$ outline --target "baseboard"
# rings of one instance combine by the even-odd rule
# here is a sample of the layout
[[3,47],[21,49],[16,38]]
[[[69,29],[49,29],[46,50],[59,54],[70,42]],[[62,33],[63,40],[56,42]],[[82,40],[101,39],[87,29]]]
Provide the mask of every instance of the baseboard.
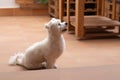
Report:
[[16,8],[0,8],[0,16],[37,16],[44,15],[48,15],[48,9],[30,9]]

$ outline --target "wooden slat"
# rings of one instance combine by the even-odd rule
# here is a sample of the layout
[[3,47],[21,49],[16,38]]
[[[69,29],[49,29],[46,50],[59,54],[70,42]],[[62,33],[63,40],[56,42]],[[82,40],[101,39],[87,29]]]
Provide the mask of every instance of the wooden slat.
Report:
[[112,12],[112,19],[115,19],[116,13],[116,0],[111,0],[113,1],[112,4],[113,9]]
[[66,22],[68,23],[68,31],[71,31],[70,18],[70,0],[67,0],[67,18]]
[[97,15],[102,15],[102,0],[97,0]]
[[[120,22],[115,20],[110,19],[106,17],[98,16],[84,16],[84,27],[89,27],[102,26],[109,26],[107,27],[116,26],[120,26]],[[72,18],[70,20],[72,25],[75,26],[76,22],[75,24],[75,17],[73,16],[69,17]],[[65,20],[66,20],[66,19],[65,18]]]
[[59,12],[57,11],[59,11],[57,7],[58,5],[59,7],[59,1],[55,0],[54,3],[55,1],[55,7],[57,9],[54,9],[55,14],[54,12],[56,18],[59,17]]
[[[44,9],[46,7],[47,8],[47,5],[41,6],[41,8],[40,9],[2,8],[0,9],[0,16],[43,16],[43,15],[48,15],[47,11],[48,12],[47,9]],[[44,8],[43,8],[44,7]],[[43,8],[43,9],[42,8]]]
[[95,37],[103,37],[104,36],[105,37],[116,36],[120,34],[116,33],[88,33],[84,36],[87,38],[92,37],[90,38]]
[[119,22],[120,20],[120,3],[116,3],[116,18]]
[[120,22],[113,20],[110,19],[106,17],[98,16],[85,16],[84,19],[85,17],[84,25],[85,27],[90,26],[94,26],[92,27],[97,26],[120,26]]
[[105,16],[105,0],[101,0],[102,4],[101,9],[102,7],[102,16]]
[[50,5],[49,7],[55,9],[56,7],[54,5]]
[[97,3],[98,0],[85,0],[85,4],[92,3]]
[[86,9],[85,12],[96,12],[97,10],[98,9],[93,9],[89,8],[91,9]]
[[75,22],[76,20],[75,24],[76,28],[75,29],[75,33],[76,37],[80,38],[78,37],[84,37],[85,33],[84,29],[83,25],[84,27],[84,0],[76,0],[76,4],[75,2],[76,6],[75,15]]
[[64,11],[64,0],[59,0],[59,18],[62,22],[63,21]]

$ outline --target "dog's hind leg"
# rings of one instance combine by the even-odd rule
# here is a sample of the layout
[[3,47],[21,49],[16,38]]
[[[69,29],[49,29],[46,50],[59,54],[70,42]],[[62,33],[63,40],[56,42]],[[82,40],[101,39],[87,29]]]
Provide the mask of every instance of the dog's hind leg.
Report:
[[47,69],[56,69],[56,68],[55,64],[56,60],[47,60]]
[[22,53],[18,53],[17,62],[17,64],[23,66],[23,64],[24,54]]

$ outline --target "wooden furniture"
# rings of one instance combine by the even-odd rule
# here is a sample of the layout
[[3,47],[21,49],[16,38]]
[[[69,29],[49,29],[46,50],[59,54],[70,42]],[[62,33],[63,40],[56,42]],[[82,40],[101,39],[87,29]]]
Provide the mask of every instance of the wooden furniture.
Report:
[[59,5],[58,0],[49,0],[48,5],[49,7],[48,8],[49,12],[48,10],[50,16],[58,18],[59,14],[58,13],[59,9],[58,11],[59,7]]
[[[49,4],[48,2],[49,6],[48,4],[49,8],[49,15],[53,17],[58,18],[59,16],[59,0],[49,0]],[[70,5],[71,5],[70,14],[73,15],[75,14],[75,1],[73,0],[71,0]],[[64,6],[64,16],[66,16],[67,15],[66,8],[67,5],[66,0],[64,0],[64,4],[61,6]]]
[[116,0],[106,0],[103,2],[105,6],[103,7],[104,9],[103,13],[104,11],[103,16],[104,16],[108,17],[112,19],[115,19],[116,6]]
[[35,2],[37,1],[33,0],[15,0],[17,4],[21,5],[20,6],[20,8],[25,9],[47,9],[47,4],[40,4]]
[[97,11],[98,13],[97,9],[98,11],[98,4],[97,6],[98,1],[96,0],[85,0],[84,4],[85,2],[85,4],[84,8],[85,6],[84,15],[94,15],[98,14]]
[[[94,15],[98,14],[97,11],[98,13],[97,9],[98,11],[97,7],[98,9],[97,4],[97,0],[92,0],[94,1],[90,0],[86,0],[84,4],[85,4],[85,10],[84,11],[85,15]],[[49,14],[50,16],[58,18],[59,16],[59,10],[60,12],[59,7],[59,1],[61,0],[49,0]],[[73,16],[75,15],[75,0],[71,0],[70,3],[70,15]],[[64,16],[68,15],[67,14],[66,10],[67,8],[67,0],[64,0],[62,7],[63,5],[64,7]]]
[[[75,30],[75,34],[78,39],[83,39],[91,37],[96,37],[107,36],[105,37],[109,36],[113,36],[120,35],[120,30],[119,28],[117,32],[114,31],[114,28],[113,30],[109,30],[109,26],[110,28],[111,26],[115,28],[116,27],[120,28],[120,22],[113,20],[104,16],[99,15],[89,16],[84,16],[84,1],[82,0],[76,0],[75,4],[76,6],[75,12],[75,16],[70,16],[69,11],[70,13],[70,8],[69,3],[70,5],[70,0],[67,0],[67,18],[64,19],[64,20],[68,22],[68,30],[71,31],[73,26]],[[99,4],[100,3],[105,3],[105,0],[98,0],[98,1],[99,7],[100,9],[103,4]],[[61,13],[59,14],[61,14],[59,18],[62,20],[63,20],[63,12],[62,11],[63,7],[61,7],[60,10]],[[61,4],[60,2],[60,5],[64,4],[61,2],[64,2],[64,0],[60,0]],[[102,6],[102,8],[101,11],[103,8]],[[104,5],[105,7],[105,4]]]

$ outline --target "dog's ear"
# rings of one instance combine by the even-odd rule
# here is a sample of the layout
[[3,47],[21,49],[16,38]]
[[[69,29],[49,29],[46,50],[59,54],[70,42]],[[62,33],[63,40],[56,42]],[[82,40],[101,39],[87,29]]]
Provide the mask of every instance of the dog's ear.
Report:
[[55,18],[50,19],[53,21],[57,19]]
[[52,18],[51,20],[56,20],[56,18]]
[[48,24],[45,24],[45,28],[48,29],[49,28]]

